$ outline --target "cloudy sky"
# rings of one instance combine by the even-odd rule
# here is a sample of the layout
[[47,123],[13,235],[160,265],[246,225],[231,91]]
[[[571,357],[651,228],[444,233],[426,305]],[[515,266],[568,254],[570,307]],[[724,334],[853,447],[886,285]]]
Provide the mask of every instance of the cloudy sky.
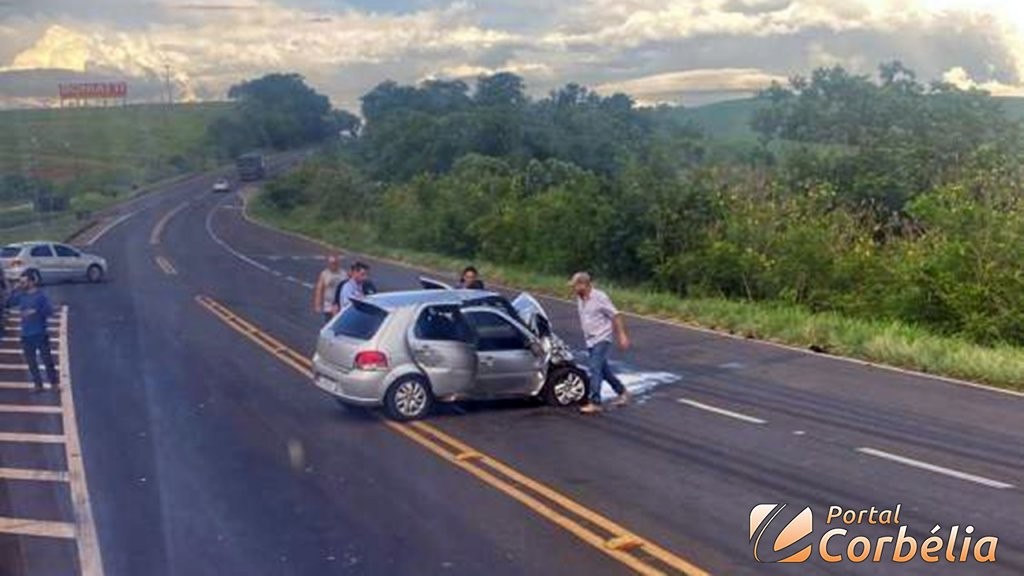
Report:
[[55,93],[58,80],[128,78],[136,99],[159,99],[162,74],[169,69],[179,99],[223,99],[228,87],[239,80],[274,71],[298,71],[339,106],[357,109],[359,96],[386,78],[406,83],[435,77],[470,77],[505,69],[522,75],[535,95],[572,80],[606,91],[626,91],[642,102],[678,102],[690,104],[742,96],[769,83],[819,66],[837,64],[862,73],[872,73],[879,62],[900,58],[924,77],[983,87],[999,94],[1024,94],[1024,2],[1007,0],[609,0],[452,0],[0,0],[0,106],[37,105]]

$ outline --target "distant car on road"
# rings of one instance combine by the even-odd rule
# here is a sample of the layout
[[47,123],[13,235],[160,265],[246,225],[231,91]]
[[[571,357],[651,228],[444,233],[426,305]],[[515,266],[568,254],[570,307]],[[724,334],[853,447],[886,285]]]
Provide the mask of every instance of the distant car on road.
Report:
[[213,184],[212,191],[215,193],[229,193],[231,190],[231,186],[229,180],[225,178],[220,178]]
[[37,241],[9,244],[0,249],[0,264],[5,279],[12,282],[26,272],[33,276],[38,283],[51,283],[64,281],[85,280],[96,283],[101,281],[105,278],[108,268],[106,260],[101,257],[84,253],[74,247],[54,242]]
[[551,330],[547,315],[534,298],[525,292],[511,302],[499,294],[481,290],[434,289],[379,294],[356,300],[321,331],[313,360],[315,385],[335,396],[340,403],[364,406],[383,406],[393,420],[422,419],[436,402],[524,397],[540,397],[554,406],[570,406],[587,398],[588,379],[585,371],[577,367],[567,346]]

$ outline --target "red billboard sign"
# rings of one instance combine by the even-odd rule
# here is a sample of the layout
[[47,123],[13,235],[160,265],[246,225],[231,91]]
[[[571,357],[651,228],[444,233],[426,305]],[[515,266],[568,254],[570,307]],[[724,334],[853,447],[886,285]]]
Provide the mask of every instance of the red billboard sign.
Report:
[[81,82],[77,83],[59,83],[59,94],[61,102],[69,100],[75,101],[96,100],[126,100],[128,91],[127,82]]

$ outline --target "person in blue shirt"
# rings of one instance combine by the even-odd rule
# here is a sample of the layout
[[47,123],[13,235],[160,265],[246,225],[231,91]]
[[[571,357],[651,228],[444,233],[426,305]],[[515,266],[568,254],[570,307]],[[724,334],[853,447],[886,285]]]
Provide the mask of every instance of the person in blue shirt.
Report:
[[48,320],[53,314],[53,308],[47,296],[38,286],[31,274],[24,274],[19,278],[18,287],[7,299],[6,307],[18,307],[21,317],[21,340],[24,356],[34,383],[36,393],[44,389],[38,363],[39,356],[42,360],[50,383],[54,390],[59,389],[59,380],[52,354],[48,329]]
[[357,261],[351,265],[349,269],[348,278],[341,282],[335,290],[334,303],[334,309],[339,312],[347,308],[352,298],[360,298],[377,293],[377,289],[369,278],[369,266],[363,262]]

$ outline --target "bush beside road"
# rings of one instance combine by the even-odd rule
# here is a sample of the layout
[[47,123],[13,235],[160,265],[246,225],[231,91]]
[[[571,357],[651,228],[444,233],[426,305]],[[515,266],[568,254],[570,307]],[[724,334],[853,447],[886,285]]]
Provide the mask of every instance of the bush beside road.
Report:
[[[961,338],[939,335],[926,329],[901,322],[852,318],[830,312],[816,313],[799,306],[779,303],[728,300],[719,298],[684,298],[664,292],[603,282],[603,286],[624,311],[714,330],[744,337],[763,340],[935,375],[968,380],[1013,390],[1024,390],[1024,348],[1007,345],[983,346]],[[249,215],[264,224],[307,236],[339,247],[438,271],[458,271],[466,261],[432,253],[407,250],[365,241],[368,235],[342,221],[324,220],[315,208],[297,208],[291,211],[279,211],[261,194],[248,203]],[[555,297],[567,297],[564,277],[537,273],[518,267],[474,261],[489,282],[512,286]]]

